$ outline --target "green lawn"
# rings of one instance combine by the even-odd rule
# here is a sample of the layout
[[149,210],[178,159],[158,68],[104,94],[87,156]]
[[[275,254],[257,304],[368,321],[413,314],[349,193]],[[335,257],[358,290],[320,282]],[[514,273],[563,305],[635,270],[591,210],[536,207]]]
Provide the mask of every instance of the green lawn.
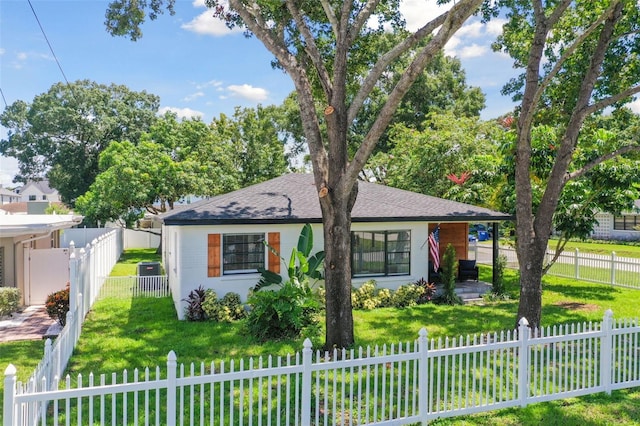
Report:
[[[565,247],[565,251],[573,251],[577,248],[581,251],[585,252],[608,255],[612,252],[615,252],[617,256],[623,257],[640,258],[640,243],[636,242],[631,243],[621,244],[614,242],[591,242],[569,241]],[[549,242],[549,249],[555,249],[557,241],[553,240]]]
[[[166,365],[168,351],[175,350],[179,362],[184,364],[252,357],[266,354],[283,355],[301,350],[302,339],[261,344],[244,333],[241,324],[192,323],[177,320],[172,300],[168,298],[154,299],[143,298],[126,300],[108,299],[97,301],[87,318],[80,341],[68,368],[70,375],[109,372]],[[429,304],[405,309],[388,308],[371,311],[354,311],[356,345],[363,346],[414,340],[420,328],[426,327],[431,338],[513,329],[516,321],[518,287],[515,271],[508,270],[506,274],[507,287],[512,300],[452,307]],[[591,425],[610,424],[631,425],[640,423],[640,388],[614,392],[611,397],[601,394],[533,405],[526,408],[496,411],[478,415],[437,421],[431,424],[452,425]],[[601,320],[606,309],[612,309],[616,318],[637,318],[640,301],[640,291],[593,284],[555,277],[544,277],[543,325]],[[40,358],[42,341],[19,345],[0,344],[0,361],[5,365],[18,359],[19,376],[26,378]],[[127,252],[122,264],[113,270],[120,275],[135,274],[135,264],[140,261],[158,260],[152,252]],[[490,280],[490,268],[481,267],[481,279]],[[317,347],[321,344],[322,336],[310,336]],[[26,362],[33,357],[36,363]]]

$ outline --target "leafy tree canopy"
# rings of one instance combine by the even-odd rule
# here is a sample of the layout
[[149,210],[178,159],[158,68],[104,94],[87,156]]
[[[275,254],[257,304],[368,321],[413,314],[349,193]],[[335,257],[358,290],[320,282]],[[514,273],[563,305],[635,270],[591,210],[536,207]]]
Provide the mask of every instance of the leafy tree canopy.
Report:
[[423,130],[416,130],[403,125],[396,125],[390,132],[390,148],[388,153],[377,153],[368,164],[378,180],[395,187],[425,194],[483,206],[492,206],[494,189],[503,178],[498,174],[501,159],[497,142],[504,135],[504,129],[494,121],[484,122],[475,117],[461,117],[452,112],[430,114],[422,124]]
[[166,114],[143,135],[137,145],[128,141],[114,142],[101,154],[99,162],[100,172],[90,190],[78,199],[77,210],[92,222],[120,221],[130,228],[145,212],[158,213],[173,209],[174,203],[188,196],[212,196],[275,177],[285,172],[287,166],[282,142],[278,138],[277,130],[270,114],[277,109],[259,107],[255,109],[237,109],[233,120],[223,115],[208,125],[198,119],[193,119],[178,121],[174,114]]
[[156,120],[156,115],[159,105],[159,97],[143,92],[135,92],[122,85],[104,85],[86,80],[80,80],[70,84],[56,83],[47,92],[36,96],[32,102],[17,101],[7,107],[0,116],[0,123],[8,129],[8,138],[0,141],[0,154],[17,158],[19,166],[19,174],[15,179],[16,183],[48,178],[50,185],[58,190],[63,201],[72,205],[78,196],[84,194],[95,179],[98,172],[98,156],[113,141],[128,140],[135,144]]

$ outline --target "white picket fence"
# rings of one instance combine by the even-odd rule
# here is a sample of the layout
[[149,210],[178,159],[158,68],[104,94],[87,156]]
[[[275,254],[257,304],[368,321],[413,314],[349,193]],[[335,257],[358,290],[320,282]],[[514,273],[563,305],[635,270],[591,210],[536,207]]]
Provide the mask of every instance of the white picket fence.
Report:
[[143,297],[170,297],[171,293],[168,282],[168,277],[165,275],[155,275],[153,276],[117,276],[103,277],[104,282],[101,289],[100,297],[120,298]]
[[348,351],[313,352],[310,340],[305,340],[303,351],[287,357],[271,357],[196,365],[178,365],[175,352],[169,353],[165,371],[159,367],[117,374],[57,379],[39,378],[24,384],[16,382],[15,371],[11,366],[5,373],[4,425],[73,424],[262,425],[400,425],[503,408],[640,386],[640,326],[637,320],[614,320],[612,312],[608,310],[602,322],[557,326],[531,331],[526,320],[521,320],[518,330],[454,339],[427,340],[427,331],[422,329],[417,340],[409,343]]
[[[635,258],[619,257],[614,251],[609,255],[603,255],[591,253],[583,253],[577,249],[561,253],[557,260],[548,272],[549,275],[579,279],[585,281],[600,283],[623,287],[640,289],[640,259]],[[478,245],[470,245],[470,254],[480,263],[491,264],[491,246]],[[502,246],[498,249],[500,254],[506,256],[508,264],[517,267],[518,261],[515,248]],[[550,261],[555,254],[555,250],[548,250],[546,254],[546,262]]]

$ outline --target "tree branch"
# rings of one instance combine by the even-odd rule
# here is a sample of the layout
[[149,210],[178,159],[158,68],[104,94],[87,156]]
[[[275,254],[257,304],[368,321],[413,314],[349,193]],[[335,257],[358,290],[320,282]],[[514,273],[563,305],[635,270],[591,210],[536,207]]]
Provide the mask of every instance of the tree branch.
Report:
[[304,48],[307,55],[311,60],[317,71],[319,80],[325,92],[327,99],[330,99],[332,94],[332,83],[328,72],[325,66],[312,34],[303,18],[301,13],[296,4],[298,2],[291,0],[287,0],[286,5],[303,37],[304,41]]
[[[578,138],[581,129],[588,112],[587,107],[592,96],[596,81],[601,73],[602,66],[608,46],[613,38],[615,25],[622,16],[622,6],[621,2],[615,2],[616,7],[607,18],[601,31],[588,69],[585,74],[580,87],[575,105],[564,134],[543,195],[537,210],[552,212],[556,209],[560,194],[567,181],[566,176],[569,165],[573,158],[573,154]],[[536,230],[543,234],[549,233],[552,225],[552,218],[547,215],[538,215],[535,219]]]
[[443,48],[446,43],[464,23],[480,6],[483,0],[469,0],[456,3],[449,11],[439,31],[416,56],[400,78],[398,82],[391,92],[377,117],[354,156],[345,173],[345,178],[341,181],[345,183],[355,180],[359,172],[364,166],[380,137],[390,122],[397,107],[405,94],[424,69],[427,63]]
[[606,161],[627,153],[636,151],[640,152],[640,143],[635,145],[627,145],[620,148],[612,152],[605,155],[599,157],[593,160],[578,170],[566,174],[564,179],[565,183],[570,180],[576,179],[582,177],[594,168],[600,164]]
[[444,23],[450,11],[439,16],[431,21],[380,57],[363,82],[358,92],[352,101],[348,111],[347,122],[352,123],[381,76],[390,64],[400,56],[430,35],[433,31]]
[[319,0],[323,8],[332,28],[335,37],[337,38],[338,34],[338,21],[334,11],[328,0]]
[[368,0],[366,4],[362,10],[358,14],[355,20],[352,25],[351,31],[347,40],[347,45],[351,46],[354,42],[357,36],[359,35],[362,28],[368,20],[380,2],[380,0]]
[[[560,57],[551,71],[547,74],[539,85],[535,95],[534,96],[536,105],[537,104],[543,93],[555,77],[560,71],[567,60],[580,46],[597,28],[610,14],[613,10],[615,3],[604,13],[567,48]],[[556,14],[562,6],[562,13],[571,2],[567,1],[558,7],[554,12],[552,16],[555,17]],[[560,16],[556,17],[554,22],[549,21],[551,24],[549,28],[556,23]]]
[[597,111],[601,110],[635,94],[640,93],[640,85],[633,87],[626,90],[608,98],[603,99],[587,107],[586,110],[587,114],[591,114]]

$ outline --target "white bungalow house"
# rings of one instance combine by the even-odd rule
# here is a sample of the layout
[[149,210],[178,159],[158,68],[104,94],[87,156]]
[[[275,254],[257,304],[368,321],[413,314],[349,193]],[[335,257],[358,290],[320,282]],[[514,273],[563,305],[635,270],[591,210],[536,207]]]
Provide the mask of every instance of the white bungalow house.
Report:
[[600,213],[596,215],[598,223],[594,228],[591,234],[593,238],[611,240],[631,240],[640,241],[640,200],[636,200],[632,209],[622,213],[618,217],[608,213]]
[[63,230],[79,225],[83,218],[75,215],[22,215],[0,215],[0,287],[16,287],[21,291],[21,305],[43,305],[46,300],[46,296],[52,292],[63,289],[69,279],[69,256],[68,249],[60,248],[60,235]]
[[[163,229],[163,263],[168,275],[178,316],[181,320],[184,315],[185,299],[191,291],[199,286],[214,289],[220,298],[229,292],[236,292],[245,300],[250,288],[255,286],[259,278],[257,267],[263,267],[280,274],[286,279],[286,269],[278,257],[265,248],[264,240],[277,249],[287,260],[305,222],[312,224],[314,236],[314,252],[324,249],[320,207],[313,177],[309,174],[289,174],[265,182],[195,203],[159,216]],[[496,222],[513,219],[509,215],[483,208],[397,189],[373,183],[359,182],[359,192],[352,214],[352,272],[355,285],[374,277],[380,286],[393,288],[428,276],[429,232],[439,226],[441,252],[450,241],[455,247],[459,257],[466,258],[468,247],[468,221]],[[372,262],[361,262],[365,255],[378,256],[376,268],[371,268]]]

